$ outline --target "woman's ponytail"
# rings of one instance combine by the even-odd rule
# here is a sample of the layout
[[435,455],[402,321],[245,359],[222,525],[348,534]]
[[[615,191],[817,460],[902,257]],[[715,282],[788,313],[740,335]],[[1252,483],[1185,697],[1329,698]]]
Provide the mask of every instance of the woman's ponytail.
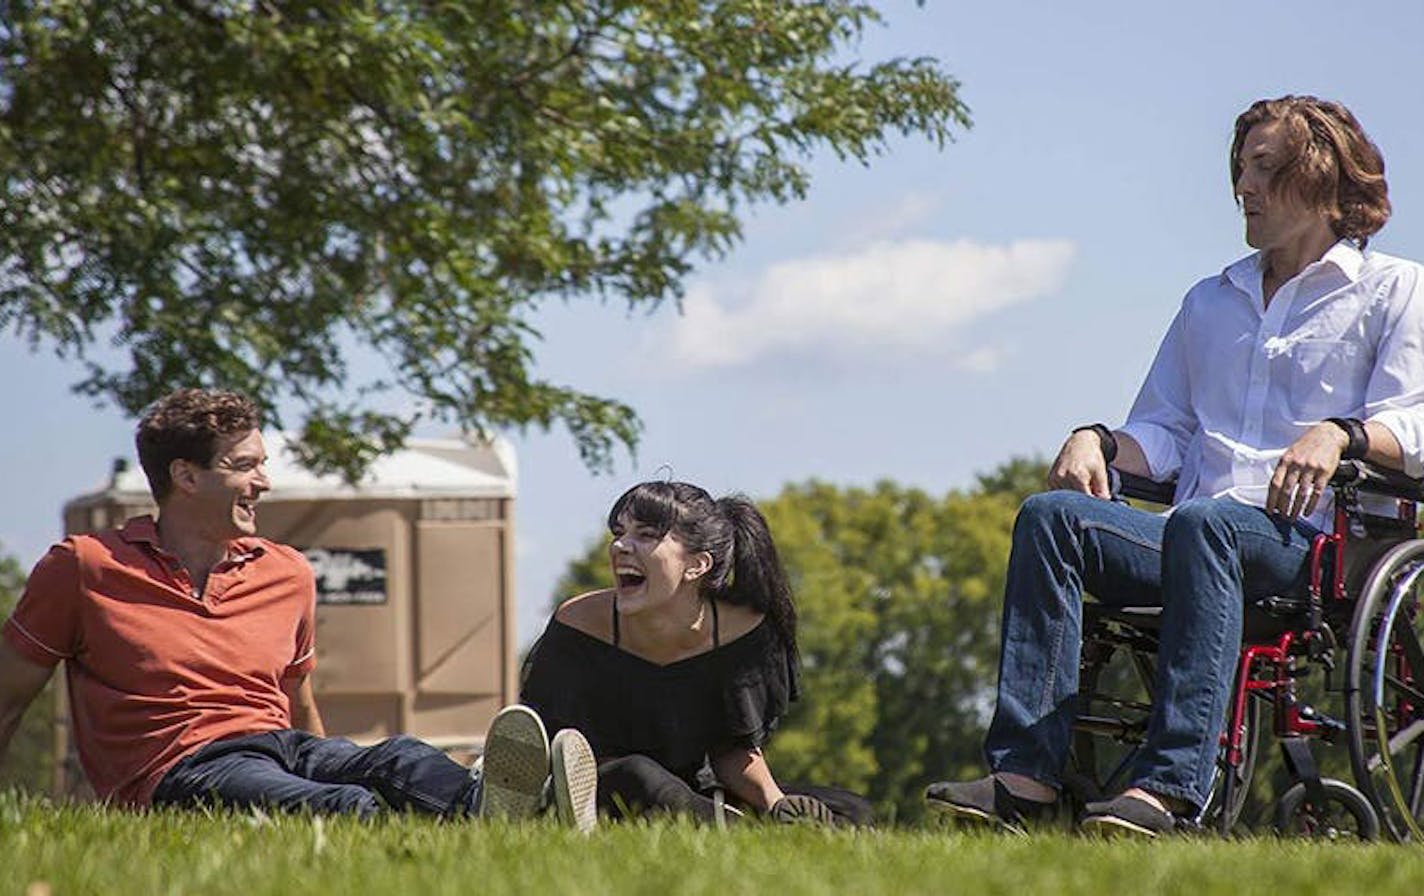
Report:
[[731,578],[721,589],[719,596],[731,603],[748,606],[769,616],[787,651],[794,656],[797,652],[796,629],[796,613],[787,576],[782,566],[766,520],[752,502],[743,495],[731,495],[716,500],[717,509],[731,525],[733,537]]

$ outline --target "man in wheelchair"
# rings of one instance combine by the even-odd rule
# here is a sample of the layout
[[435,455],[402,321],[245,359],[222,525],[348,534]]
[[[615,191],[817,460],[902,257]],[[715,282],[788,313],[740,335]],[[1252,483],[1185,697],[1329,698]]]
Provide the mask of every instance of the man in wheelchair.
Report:
[[[956,816],[1014,829],[1057,815],[1077,698],[1084,591],[1108,606],[1158,602],[1162,607],[1154,699],[1145,738],[1116,797],[1086,806],[1082,828],[1156,836],[1196,813],[1208,799],[1241,641],[1243,603],[1250,596],[1298,592],[1304,587],[1312,538],[1329,524],[1334,498],[1328,484],[1341,459],[1359,459],[1417,477],[1424,473],[1424,267],[1365,249],[1390,214],[1382,158],[1350,111],[1335,102],[1289,96],[1256,102],[1237,119],[1229,158],[1234,194],[1244,214],[1246,241],[1256,252],[1192,286],[1167,332],[1124,425],[1114,431],[1098,423],[1073,430],[1051,466],[1048,491],[1027,499],[1016,520],[1006,586],[997,704],[984,747],[991,775],[973,782],[935,782],[926,791],[928,804]],[[1177,480],[1174,510],[1161,516],[1110,499],[1109,467],[1157,481]]]

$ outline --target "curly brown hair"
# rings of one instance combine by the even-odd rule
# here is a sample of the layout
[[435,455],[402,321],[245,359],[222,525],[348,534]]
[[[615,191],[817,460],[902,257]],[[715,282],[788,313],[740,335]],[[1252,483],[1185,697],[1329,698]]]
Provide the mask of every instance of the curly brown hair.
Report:
[[244,434],[260,427],[260,416],[257,406],[247,397],[236,392],[190,388],[176,391],[160,399],[148,408],[138,424],[135,437],[138,456],[155,500],[161,503],[172,490],[171,462],[180,459],[195,462],[207,468],[212,462],[220,440],[238,434]]
[[1258,100],[1237,118],[1229,161],[1233,190],[1242,171],[1241,148],[1248,132],[1259,124],[1275,122],[1283,123],[1288,156],[1272,177],[1271,191],[1290,194],[1312,209],[1325,211],[1336,237],[1352,239],[1363,249],[1371,236],[1382,228],[1391,214],[1383,158],[1352,113],[1344,105],[1310,96],[1287,95],[1276,99]]

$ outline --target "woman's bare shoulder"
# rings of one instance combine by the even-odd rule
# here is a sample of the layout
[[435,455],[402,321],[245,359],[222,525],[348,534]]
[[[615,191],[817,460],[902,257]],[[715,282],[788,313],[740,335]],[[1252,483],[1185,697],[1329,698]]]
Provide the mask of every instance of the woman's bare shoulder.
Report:
[[765,619],[765,614],[745,605],[718,602],[717,607],[719,614],[720,642],[725,643],[741,637],[756,628]]
[[613,589],[600,589],[575,596],[563,601],[555,612],[555,618],[563,624],[605,641],[611,640],[611,622]]

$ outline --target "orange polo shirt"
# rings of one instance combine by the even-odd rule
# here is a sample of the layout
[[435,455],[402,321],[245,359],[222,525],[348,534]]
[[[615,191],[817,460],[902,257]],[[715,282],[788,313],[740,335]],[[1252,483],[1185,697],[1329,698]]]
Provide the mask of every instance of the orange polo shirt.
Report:
[[306,559],[295,549],[259,538],[232,541],[227,558],[210,572],[203,595],[197,596],[181,563],[160,548],[154,519],[146,516],[130,519],[121,529],[71,537],[53,547],[32,571],[20,601],[0,633],[24,657],[48,667],[65,660],[78,756],[99,798],[123,804],[146,805],[162,776],[182,757],[215,740],[291,727],[290,702],[280,687],[283,678],[308,674],[314,667],[315,580]]

